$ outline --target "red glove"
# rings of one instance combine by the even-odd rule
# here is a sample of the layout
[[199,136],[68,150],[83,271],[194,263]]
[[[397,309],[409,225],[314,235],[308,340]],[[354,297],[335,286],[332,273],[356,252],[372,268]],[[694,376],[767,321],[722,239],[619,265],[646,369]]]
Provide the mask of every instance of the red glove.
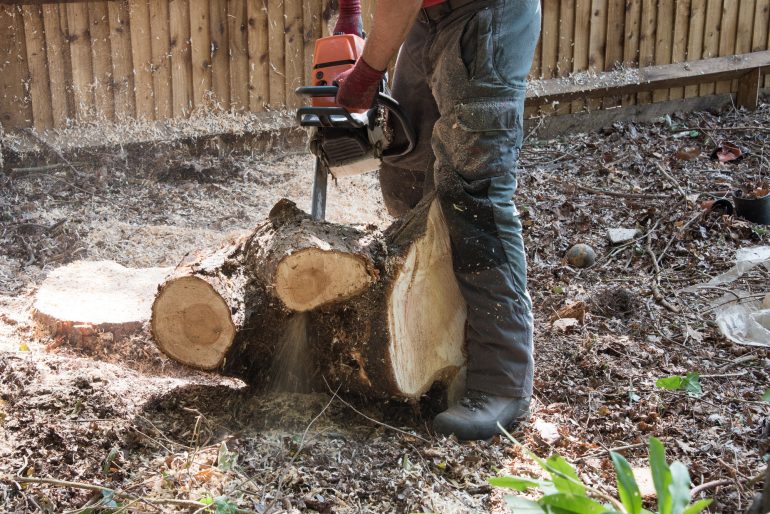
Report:
[[339,5],[339,15],[334,29],[333,34],[354,34],[363,37],[363,30],[361,14],[360,0],[340,0]]
[[385,71],[380,71],[376,70],[370,66],[360,57],[354,67],[344,72],[338,76],[334,82],[339,86],[336,98],[336,103],[343,107],[350,109],[368,109],[372,107],[376,95],[377,95],[380,83],[385,75]]

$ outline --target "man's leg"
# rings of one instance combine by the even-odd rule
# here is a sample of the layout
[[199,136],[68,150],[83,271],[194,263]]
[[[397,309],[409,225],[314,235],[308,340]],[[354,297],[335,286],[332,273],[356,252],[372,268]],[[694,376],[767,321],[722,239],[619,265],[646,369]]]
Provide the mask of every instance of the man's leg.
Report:
[[[380,169],[379,177],[385,205],[392,216],[400,216],[415,206],[422,198],[424,193],[432,189],[433,180],[431,176],[426,177],[426,172],[433,169],[434,156],[431,146],[431,136],[434,124],[438,116],[438,110],[427,80],[427,74],[423,64],[427,46],[428,26],[420,21],[416,21],[399,53],[395,68],[392,95],[400,104],[415,131],[417,139],[415,149],[407,156],[384,159]],[[404,138],[403,134],[396,134],[395,144],[400,145]]]
[[431,84],[441,114],[433,132],[432,144],[436,158],[435,175],[437,194],[450,234],[455,272],[462,293],[468,304],[468,395],[461,404],[437,416],[434,425],[437,431],[469,439],[490,437],[497,432],[496,421],[507,424],[527,411],[533,376],[531,301],[526,289],[526,267],[521,225],[512,198],[517,186],[516,169],[522,133],[525,84],[539,32],[540,9],[538,0],[492,0],[475,13],[473,3],[466,13],[461,9],[438,23],[429,56],[436,63],[431,75]]

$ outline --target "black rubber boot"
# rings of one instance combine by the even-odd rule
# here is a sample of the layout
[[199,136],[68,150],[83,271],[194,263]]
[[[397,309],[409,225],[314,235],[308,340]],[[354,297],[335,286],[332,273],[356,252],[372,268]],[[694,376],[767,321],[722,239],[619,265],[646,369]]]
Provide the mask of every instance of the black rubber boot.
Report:
[[458,404],[437,415],[434,419],[433,424],[434,431],[438,434],[447,435],[455,434],[459,440],[486,440],[500,433],[498,422],[506,429],[529,415],[530,397],[515,398],[489,395],[480,391],[468,390]]

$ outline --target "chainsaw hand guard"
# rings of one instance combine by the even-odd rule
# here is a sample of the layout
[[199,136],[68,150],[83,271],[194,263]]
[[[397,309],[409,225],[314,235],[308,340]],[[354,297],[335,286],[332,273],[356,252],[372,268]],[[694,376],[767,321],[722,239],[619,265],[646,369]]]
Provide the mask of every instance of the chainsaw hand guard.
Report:
[[[382,157],[392,157],[406,155],[414,149],[415,143],[415,134],[408,120],[395,99],[379,91],[375,98],[374,105],[364,116],[353,113],[342,107],[324,107],[308,106],[299,108],[297,112],[297,119],[300,126],[360,129],[370,124],[377,114],[377,109],[381,107],[393,115],[398,122],[406,140],[406,144],[393,148],[389,147],[382,150]],[[297,95],[314,98],[319,97],[328,97],[335,98],[337,93],[337,86],[302,86],[295,91]]]

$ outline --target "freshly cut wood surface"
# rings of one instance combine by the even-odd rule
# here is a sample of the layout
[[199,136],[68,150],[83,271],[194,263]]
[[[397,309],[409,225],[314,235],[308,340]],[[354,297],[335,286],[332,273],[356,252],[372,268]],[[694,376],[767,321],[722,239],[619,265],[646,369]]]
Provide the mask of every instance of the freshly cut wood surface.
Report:
[[230,272],[235,266],[229,264],[237,262],[241,254],[241,244],[235,243],[208,254],[196,252],[187,256],[160,287],[152,307],[151,330],[160,349],[170,357],[183,364],[199,369],[212,370],[222,365],[226,354],[234,342],[236,331],[244,322],[243,300],[246,294],[246,281],[240,272]]
[[52,271],[38,290],[33,308],[33,316],[40,326],[53,336],[78,337],[84,333],[111,332],[117,338],[140,329],[144,323],[150,319],[152,300],[157,287],[172,270],[171,268],[127,268],[112,261],[78,261]]

